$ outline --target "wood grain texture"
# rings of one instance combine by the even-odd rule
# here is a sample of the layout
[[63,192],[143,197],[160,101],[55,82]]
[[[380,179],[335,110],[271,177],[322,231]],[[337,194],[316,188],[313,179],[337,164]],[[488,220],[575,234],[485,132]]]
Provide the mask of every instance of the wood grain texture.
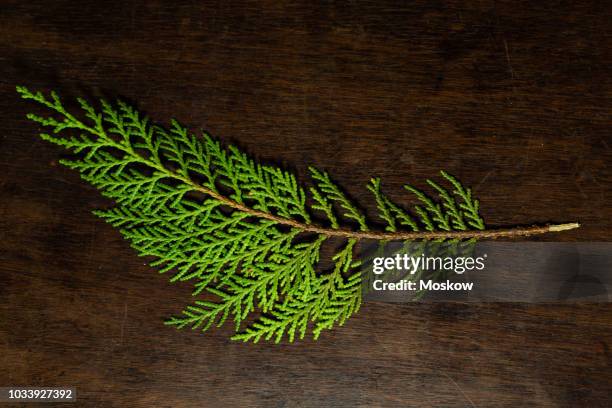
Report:
[[326,169],[368,210],[373,209],[365,184],[372,175],[383,177],[385,191],[400,202],[408,200],[400,185],[422,179],[443,168],[476,188],[487,223],[498,226],[542,222],[580,221],[584,228],[545,239],[592,241],[612,240],[612,138],[610,134],[612,98],[611,5],[596,1],[468,2],[413,1],[405,4],[376,1],[316,5],[310,2],[108,2],[86,1],[3,1],[0,10],[0,105],[3,126],[0,147],[0,385],[77,386],[80,406],[123,407],[261,406],[294,407],[412,406],[477,407],[607,407],[612,390],[612,307],[608,305],[419,304],[399,305],[369,303],[343,328],[324,334],[318,343],[308,340],[292,344],[237,344],[229,341],[230,327],[202,334],[163,327],[162,320],[179,310],[190,297],[187,285],[170,285],[140,260],[114,230],[89,212],[108,203],[95,190],[81,182],[78,175],[56,164],[61,151],[36,139],[37,128],[23,117],[34,108],[17,99],[15,84],[60,91],[64,97],[124,97],[159,121],[174,117],[196,129],[202,127],[226,141],[235,142],[260,159],[288,166],[303,176],[308,163]]

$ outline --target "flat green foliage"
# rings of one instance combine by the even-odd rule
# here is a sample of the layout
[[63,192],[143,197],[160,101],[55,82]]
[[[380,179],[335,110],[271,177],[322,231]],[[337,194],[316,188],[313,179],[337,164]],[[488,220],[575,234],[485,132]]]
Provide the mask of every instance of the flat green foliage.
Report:
[[[61,146],[74,153],[73,159],[61,161],[115,202],[115,207],[93,212],[119,229],[139,255],[153,257],[152,265],[171,275],[170,281],[190,282],[198,299],[165,324],[204,330],[233,321],[236,332],[232,339],[247,341],[301,339],[310,331],[315,339],[325,330],[342,324],[361,307],[361,263],[356,259],[357,238],[346,238],[333,255],[331,270],[319,271],[321,246],[330,238],[327,234],[307,232],[293,224],[284,224],[278,220],[293,220],[303,226],[313,225],[313,219],[318,218],[332,230],[356,226],[361,232],[370,230],[365,214],[323,171],[310,167],[312,184],[305,190],[293,174],[277,167],[259,164],[235,147],[226,147],[207,134],[196,136],[173,120],[167,129],[154,123],[120,100],[115,105],[102,100],[97,108],[82,99],[77,99],[82,111],[77,117],[65,109],[59,97],[53,92],[48,96],[17,86],[21,98],[35,101],[51,112],[50,117],[28,114],[28,118],[51,131],[40,135],[42,139]],[[440,231],[484,229],[478,202],[454,177],[442,172],[442,177],[453,187],[451,192],[432,181],[427,181],[439,196],[437,200],[410,186],[406,186],[420,202],[411,214],[382,193],[380,179],[373,179],[367,188],[373,193],[380,217],[386,224],[386,231]],[[272,218],[256,216],[263,213],[270,214]]]

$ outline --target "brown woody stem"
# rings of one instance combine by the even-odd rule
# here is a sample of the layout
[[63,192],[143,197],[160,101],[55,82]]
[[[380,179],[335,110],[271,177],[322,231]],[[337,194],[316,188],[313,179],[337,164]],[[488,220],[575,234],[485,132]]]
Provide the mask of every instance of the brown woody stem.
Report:
[[330,237],[334,236],[347,238],[362,239],[385,240],[390,241],[394,240],[445,239],[468,239],[472,238],[485,239],[494,239],[508,237],[523,237],[554,232],[559,232],[579,228],[579,223],[552,224],[540,226],[517,227],[500,229],[459,231],[434,231],[412,232],[387,232],[357,231],[341,229],[332,229],[304,223],[258,210],[253,209],[226,197],[217,192],[197,184],[188,178],[176,177],[188,184],[198,191],[214,198],[226,205],[237,210],[247,213],[255,217],[271,220],[283,225],[299,229],[303,231],[325,235]]

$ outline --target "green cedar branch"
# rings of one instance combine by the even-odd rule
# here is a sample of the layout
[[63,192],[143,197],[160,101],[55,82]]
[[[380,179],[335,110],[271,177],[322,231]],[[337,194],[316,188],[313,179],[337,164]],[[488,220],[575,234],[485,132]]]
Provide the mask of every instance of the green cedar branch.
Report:
[[[114,106],[103,100],[99,111],[83,99],[77,99],[87,121],[82,121],[66,110],[55,91],[48,97],[23,87],[16,87],[22,98],[36,101],[53,112],[58,117],[26,116],[31,120],[52,129],[53,134],[41,133],[42,139],[64,147],[78,155],[61,163],[80,172],[82,177],[116,202],[116,207],[93,212],[119,229],[139,255],[157,258],[150,264],[163,272],[173,271],[172,281],[193,281],[194,294],[206,293],[216,300],[199,300],[168,321],[168,325],[206,329],[233,319],[236,330],[235,340],[287,339],[303,338],[310,324],[315,339],[325,330],[344,323],[360,307],[362,275],[354,253],[358,240],[371,239],[381,241],[460,240],[525,236],[578,228],[576,223],[487,230],[479,211],[479,203],[457,179],[442,171],[441,175],[452,187],[452,191],[431,180],[426,181],[439,197],[432,197],[409,185],[404,186],[421,202],[409,212],[383,194],[380,179],[374,178],[367,187],[374,197],[379,217],[387,223],[386,231],[372,231],[364,213],[331,179],[326,172],[311,168],[310,201],[294,175],[277,167],[261,165],[233,146],[225,147],[205,133],[200,139],[173,120],[168,130],[152,123],[133,108],[119,100]],[[330,272],[317,272],[322,243],[329,237],[344,238],[346,243],[332,257],[336,267]],[[255,309],[261,310],[262,316],[244,330],[240,327]],[[323,213],[330,227],[315,224],[311,212]],[[358,230],[341,226],[347,221],[356,223]],[[302,233],[311,233],[302,240],[295,239]],[[71,135],[57,136],[69,130]]]

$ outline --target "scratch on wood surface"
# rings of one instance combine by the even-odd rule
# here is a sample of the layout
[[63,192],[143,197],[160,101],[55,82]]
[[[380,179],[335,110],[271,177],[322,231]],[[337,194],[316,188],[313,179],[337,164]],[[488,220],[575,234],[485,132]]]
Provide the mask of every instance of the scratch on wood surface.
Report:
[[505,53],[509,70],[512,79],[514,79],[514,73],[509,52],[509,49],[507,41],[504,37],[503,39],[504,46],[505,50]]
[[481,187],[489,177],[489,176],[495,172],[495,170],[490,170],[490,171],[486,173],[479,183],[474,186],[474,189],[477,190]]
[[451,381],[463,396],[469,403],[471,407],[476,408],[476,406],[474,403],[454,379],[444,372],[441,372],[441,374]]
[[121,326],[120,335],[120,339],[119,344],[121,344],[123,343],[124,335],[124,331],[125,325],[127,318],[127,302],[125,302],[124,305],[124,312],[122,321]]

